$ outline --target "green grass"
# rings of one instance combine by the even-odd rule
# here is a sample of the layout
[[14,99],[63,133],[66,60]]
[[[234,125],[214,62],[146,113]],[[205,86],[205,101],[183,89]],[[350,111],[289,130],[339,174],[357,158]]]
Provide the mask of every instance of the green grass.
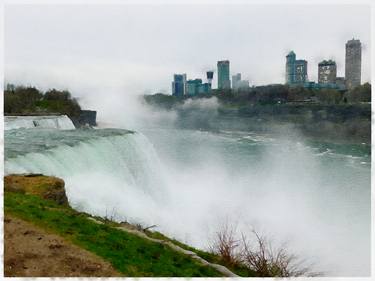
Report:
[[245,277],[257,277],[256,272],[242,265],[237,264],[233,265],[228,265],[223,262],[219,255],[212,253],[200,250],[185,244],[177,240],[168,237],[159,232],[156,232],[146,231],[146,234],[150,237],[157,239],[168,241],[169,241],[182,248],[196,253],[197,255],[211,263],[221,264],[221,265],[225,266],[233,272],[240,276]]
[[106,224],[98,224],[88,219],[87,215],[75,211],[69,207],[58,205],[52,201],[45,200],[37,196],[10,192],[5,192],[4,201],[4,205],[5,213],[11,214],[16,216],[64,237],[79,246],[99,256],[108,261],[120,272],[127,276],[149,276],[170,277],[174,276],[195,277],[203,276],[208,277],[213,277],[222,276],[220,273],[209,267],[202,265],[196,261],[185,255],[174,251],[165,245],[152,242],[137,236],[114,228]]

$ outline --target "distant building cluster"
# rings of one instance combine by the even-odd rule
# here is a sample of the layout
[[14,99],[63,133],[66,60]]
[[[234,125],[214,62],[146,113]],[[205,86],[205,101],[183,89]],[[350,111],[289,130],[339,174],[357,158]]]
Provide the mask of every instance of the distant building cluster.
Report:
[[292,50],[286,57],[286,78],[285,76],[286,84],[293,86],[303,86],[307,88],[329,88],[341,90],[352,89],[361,84],[361,44],[360,40],[351,39],[346,44],[345,71],[345,77],[337,77],[337,66],[335,61],[331,60],[323,60],[318,65],[318,83],[308,80],[307,61],[305,60],[296,60],[296,55]]
[[[187,80],[186,74],[174,74],[174,78],[172,82],[172,95],[177,96],[188,96],[203,95],[210,94],[212,89],[212,82],[214,74],[214,70],[206,71],[206,76],[207,82],[203,83],[203,80],[199,78]],[[241,73],[237,73],[236,75],[232,76],[232,84],[230,78],[230,64],[229,60],[223,60],[217,62],[217,78],[218,84],[217,88],[220,90],[239,90],[249,88],[249,80],[241,80]]]
[[203,83],[202,79],[196,78],[198,79],[193,79],[187,80],[187,75],[185,74],[174,74],[174,79],[172,83],[172,95],[177,96],[193,96],[203,94],[209,94],[211,91],[211,84],[213,73],[212,71],[208,71],[207,74],[207,83]]
[[[352,89],[361,84],[361,44],[360,40],[351,39],[346,44],[345,71],[345,77],[337,77],[337,67],[336,62],[330,59],[319,62],[318,67],[318,82],[308,80],[308,62],[303,59],[297,59],[296,54],[292,50],[286,55],[286,60],[285,83],[291,86],[302,86],[306,88],[319,89],[325,89],[323,88],[342,90]],[[203,82],[200,78],[191,79],[187,80],[187,74],[174,74],[174,78],[172,84],[172,95],[177,96],[187,96],[206,95],[211,93],[214,70],[206,71],[206,76],[207,82]],[[230,77],[230,60],[221,60],[217,62],[217,90],[224,90],[242,91],[250,88],[249,80],[242,80],[240,72]]]

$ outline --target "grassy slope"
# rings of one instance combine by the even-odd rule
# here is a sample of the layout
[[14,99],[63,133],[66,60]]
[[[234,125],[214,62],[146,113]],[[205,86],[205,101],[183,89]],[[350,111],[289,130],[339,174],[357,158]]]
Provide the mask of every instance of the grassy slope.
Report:
[[4,208],[5,212],[16,216],[33,223],[59,235],[111,262],[115,269],[127,276],[183,276],[187,277],[194,276],[222,276],[218,272],[211,268],[200,264],[187,256],[176,252],[166,246],[143,239],[135,235],[118,230],[106,224],[98,224],[88,219],[86,214],[79,213],[67,206],[58,205],[52,201],[46,200],[34,195],[11,192],[4,192]]
[[196,254],[209,262],[213,263],[220,264],[227,267],[230,270],[240,276],[245,277],[255,277],[257,276],[256,272],[250,269],[245,267],[238,264],[230,265],[225,264],[221,259],[220,256],[215,254],[200,250],[180,242],[174,239],[172,239],[166,236],[159,232],[156,232],[146,231],[147,235],[156,239],[170,241],[176,245],[177,245],[182,248],[196,253]]

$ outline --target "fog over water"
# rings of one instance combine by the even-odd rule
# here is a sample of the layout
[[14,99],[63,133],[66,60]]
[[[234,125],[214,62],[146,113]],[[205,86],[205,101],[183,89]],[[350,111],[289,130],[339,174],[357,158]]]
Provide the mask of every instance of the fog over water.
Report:
[[[134,125],[147,136],[154,146],[167,172],[167,180],[176,205],[178,229],[186,229],[186,239],[195,245],[206,247],[212,233],[226,220],[237,222],[239,228],[246,232],[253,227],[260,229],[280,242],[289,241],[292,250],[301,251],[301,256],[317,263],[317,268],[329,275],[365,275],[369,273],[370,239],[370,161],[369,148],[347,145],[333,147],[323,143],[312,143],[301,134],[293,129],[272,135],[262,135],[249,132],[228,131],[210,132],[175,128],[172,124],[179,124],[175,112],[158,112],[147,107],[143,107],[141,115],[147,123]],[[207,118],[215,118],[218,105],[216,98],[205,100],[188,100],[182,107],[189,107],[207,113]],[[197,231],[192,235],[188,229],[193,226]],[[148,128],[150,124],[158,124],[152,129]],[[359,259],[354,261],[351,256],[355,256]],[[129,117],[122,120],[133,120]]]
[[[289,250],[314,264],[314,269],[330,276],[367,276],[370,269],[370,162],[369,151],[358,145],[342,145],[337,147],[319,143],[311,144],[296,132],[283,135],[263,135],[250,132],[185,130],[177,127],[177,113],[156,111],[134,100],[132,106],[124,108],[118,119],[103,120],[101,127],[129,128],[136,130],[135,135],[126,131],[101,129],[90,131],[11,130],[6,132],[6,173],[40,172],[61,177],[65,180],[69,201],[76,208],[96,215],[113,216],[117,221],[126,220],[146,226],[156,224],[158,230],[199,248],[207,249],[217,231],[228,221],[236,226],[238,231],[249,232],[255,228],[274,240],[276,244],[287,242]],[[213,100],[187,101],[184,105],[215,113],[217,101]],[[135,104],[139,115],[132,115]],[[47,150],[44,143],[49,138]]]

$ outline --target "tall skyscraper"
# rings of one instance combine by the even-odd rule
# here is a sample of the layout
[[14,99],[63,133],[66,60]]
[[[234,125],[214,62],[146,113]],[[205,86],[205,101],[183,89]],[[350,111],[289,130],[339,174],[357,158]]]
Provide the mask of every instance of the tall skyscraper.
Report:
[[337,73],[337,71],[336,62],[331,60],[324,60],[318,64],[318,82],[324,84],[333,83],[331,84],[336,83]]
[[177,96],[182,96],[186,94],[186,74],[174,74],[174,80],[172,83],[172,95]]
[[302,84],[308,81],[307,70],[307,61],[305,60],[296,60],[296,55],[292,50],[286,57],[286,74],[285,81],[286,79],[286,84]]
[[229,89],[231,88],[230,77],[230,67],[229,69],[230,62],[227,60],[223,61],[218,61],[217,65],[218,71],[218,89]]
[[285,78],[286,84],[293,84],[294,82],[295,72],[295,68],[296,54],[292,51],[288,53],[288,54],[286,57],[286,74]]
[[345,71],[345,76],[346,82],[348,89],[351,89],[361,84],[361,44],[360,40],[356,40],[353,38],[353,39],[348,41],[346,44],[346,48]]

